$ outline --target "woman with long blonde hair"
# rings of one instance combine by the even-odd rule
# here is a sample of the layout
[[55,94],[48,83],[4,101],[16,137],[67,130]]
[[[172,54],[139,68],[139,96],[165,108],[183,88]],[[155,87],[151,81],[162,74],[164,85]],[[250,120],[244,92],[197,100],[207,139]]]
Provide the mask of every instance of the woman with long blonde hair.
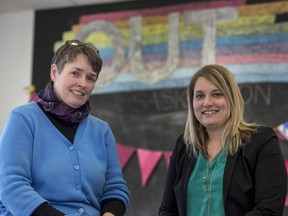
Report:
[[171,158],[162,200],[159,210],[159,216],[177,215],[186,216],[197,216],[268,215],[281,216],[284,208],[287,186],[287,177],[284,159],[275,133],[272,128],[259,125],[255,123],[249,123],[244,120],[244,102],[238,85],[232,73],[226,68],[220,65],[206,65],[198,70],[193,76],[187,89],[188,114],[184,133],[180,135],[173,150]]

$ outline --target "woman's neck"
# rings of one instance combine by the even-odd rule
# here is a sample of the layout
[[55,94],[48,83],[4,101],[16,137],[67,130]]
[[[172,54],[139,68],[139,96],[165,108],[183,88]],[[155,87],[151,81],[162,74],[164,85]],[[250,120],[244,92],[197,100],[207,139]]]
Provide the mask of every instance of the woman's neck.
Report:
[[211,162],[223,147],[223,135],[222,137],[223,132],[221,131],[216,131],[208,133],[208,137],[209,137],[206,144],[208,155],[208,159],[207,157],[208,162]]

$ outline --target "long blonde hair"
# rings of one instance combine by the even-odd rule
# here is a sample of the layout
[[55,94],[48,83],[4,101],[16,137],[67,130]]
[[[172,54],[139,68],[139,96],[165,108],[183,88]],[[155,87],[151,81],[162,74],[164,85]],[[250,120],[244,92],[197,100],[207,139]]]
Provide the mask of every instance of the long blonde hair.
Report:
[[204,77],[215,85],[222,92],[228,103],[229,114],[229,118],[224,130],[222,137],[223,145],[226,143],[226,149],[228,153],[232,155],[236,153],[239,148],[244,145],[250,140],[252,132],[256,130],[257,126],[257,123],[247,123],[244,119],[244,101],[238,85],[232,73],[226,68],[220,65],[210,64],[212,65],[207,65],[199,69],[193,76],[187,89],[188,114],[184,134],[184,140],[189,151],[196,155],[199,150],[203,155],[208,156],[207,148],[205,144],[207,140],[208,136],[206,128],[202,126],[196,118],[193,108],[193,98],[195,83],[199,77]]

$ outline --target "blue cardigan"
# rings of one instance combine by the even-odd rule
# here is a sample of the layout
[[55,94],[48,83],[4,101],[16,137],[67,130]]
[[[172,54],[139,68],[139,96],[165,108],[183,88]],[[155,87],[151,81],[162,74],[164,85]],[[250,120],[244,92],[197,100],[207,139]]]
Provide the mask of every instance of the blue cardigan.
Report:
[[11,113],[2,132],[0,139],[0,215],[10,216],[13,215],[21,215],[25,216],[29,215],[41,204],[48,201],[50,205],[68,215],[75,216],[82,215],[99,216],[101,211],[100,205],[103,200],[112,199],[117,199],[123,202],[126,207],[128,205],[129,193],[126,183],[123,179],[114,137],[107,123],[91,115],[90,115],[79,124],[73,145],[55,127],[35,102],[17,107]]

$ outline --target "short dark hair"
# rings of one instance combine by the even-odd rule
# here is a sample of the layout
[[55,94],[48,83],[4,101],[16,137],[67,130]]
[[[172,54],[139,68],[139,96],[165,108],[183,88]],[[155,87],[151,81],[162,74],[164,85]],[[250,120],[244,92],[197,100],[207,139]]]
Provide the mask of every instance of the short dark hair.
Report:
[[89,63],[91,64],[93,71],[95,71],[98,77],[102,67],[102,59],[100,56],[99,51],[93,44],[89,42],[85,43],[78,40],[68,40],[58,49],[57,50],[54,56],[53,56],[51,64],[56,64],[56,65],[59,72],[60,74],[63,69],[65,64],[69,62],[71,62],[79,55],[77,54],[82,54],[86,55]]

